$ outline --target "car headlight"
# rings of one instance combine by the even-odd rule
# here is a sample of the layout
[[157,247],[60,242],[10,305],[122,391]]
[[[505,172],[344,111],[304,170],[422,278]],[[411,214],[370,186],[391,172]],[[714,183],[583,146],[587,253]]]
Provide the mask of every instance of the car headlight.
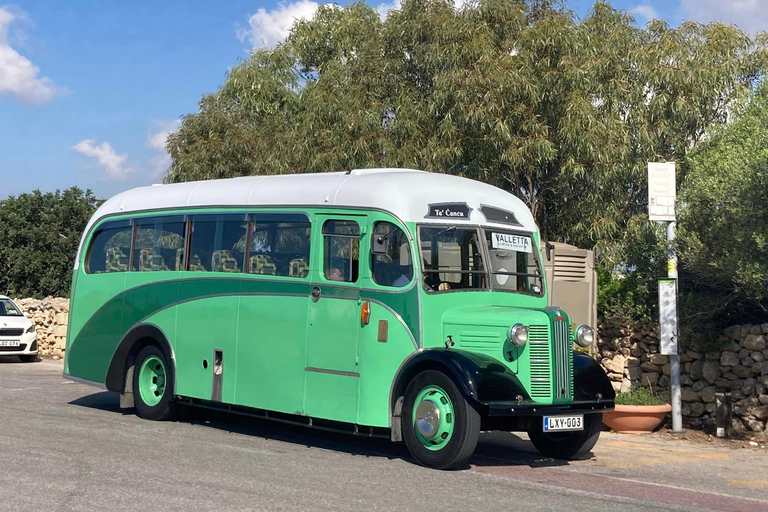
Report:
[[585,348],[590,346],[594,342],[595,336],[595,332],[593,328],[587,325],[580,325],[576,331],[576,343],[580,346]]
[[27,334],[35,332],[35,326],[33,323],[31,326],[26,329],[25,333],[27,333]]
[[528,327],[520,323],[517,323],[511,327],[509,331],[508,338],[510,342],[517,346],[523,346],[527,342],[528,336]]

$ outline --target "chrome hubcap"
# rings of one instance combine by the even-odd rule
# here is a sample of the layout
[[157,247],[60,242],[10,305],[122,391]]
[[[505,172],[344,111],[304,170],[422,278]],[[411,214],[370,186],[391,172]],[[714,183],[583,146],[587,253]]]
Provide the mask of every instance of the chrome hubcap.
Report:
[[424,438],[429,439],[434,438],[440,427],[440,410],[433,401],[425,400],[418,405],[416,412],[416,425],[420,433]]

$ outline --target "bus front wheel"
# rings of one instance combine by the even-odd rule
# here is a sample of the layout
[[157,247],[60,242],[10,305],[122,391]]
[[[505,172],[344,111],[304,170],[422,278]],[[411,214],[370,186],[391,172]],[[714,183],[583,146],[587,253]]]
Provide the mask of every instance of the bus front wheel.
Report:
[[464,467],[473,453],[478,442],[480,427],[480,415],[464,397],[454,382],[441,371],[428,370],[418,374],[409,384],[405,392],[403,412],[401,417],[403,437],[410,452],[419,463],[435,469],[456,469]]
[[138,415],[143,418],[153,420],[164,420],[171,419],[174,414],[176,405],[173,401],[173,378],[172,369],[169,365],[165,355],[158,347],[151,345],[143,348],[138,354],[133,374],[133,388],[134,404]]
[[557,459],[568,460],[579,460],[587,458],[599,437],[602,425],[602,413],[584,414],[584,427],[583,431],[552,433],[543,433],[543,421],[539,421],[528,431],[529,437],[535,448],[543,455]]

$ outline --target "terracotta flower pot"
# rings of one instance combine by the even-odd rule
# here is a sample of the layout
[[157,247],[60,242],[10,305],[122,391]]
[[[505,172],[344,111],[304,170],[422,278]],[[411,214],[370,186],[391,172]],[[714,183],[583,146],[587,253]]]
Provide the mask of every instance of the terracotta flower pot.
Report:
[[603,413],[603,423],[613,431],[625,433],[644,433],[651,432],[659,426],[671,410],[671,405],[667,404],[652,406],[624,405],[616,405],[614,410]]

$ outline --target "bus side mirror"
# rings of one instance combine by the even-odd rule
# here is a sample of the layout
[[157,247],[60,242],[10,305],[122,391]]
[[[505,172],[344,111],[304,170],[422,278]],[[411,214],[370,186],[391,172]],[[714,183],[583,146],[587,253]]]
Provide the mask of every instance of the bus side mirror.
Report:
[[554,250],[554,246],[551,242],[547,241],[545,243],[547,261],[552,261],[552,251]]
[[381,235],[373,234],[371,238],[371,249],[373,254],[386,254],[388,249],[389,241],[388,237],[385,235]]

